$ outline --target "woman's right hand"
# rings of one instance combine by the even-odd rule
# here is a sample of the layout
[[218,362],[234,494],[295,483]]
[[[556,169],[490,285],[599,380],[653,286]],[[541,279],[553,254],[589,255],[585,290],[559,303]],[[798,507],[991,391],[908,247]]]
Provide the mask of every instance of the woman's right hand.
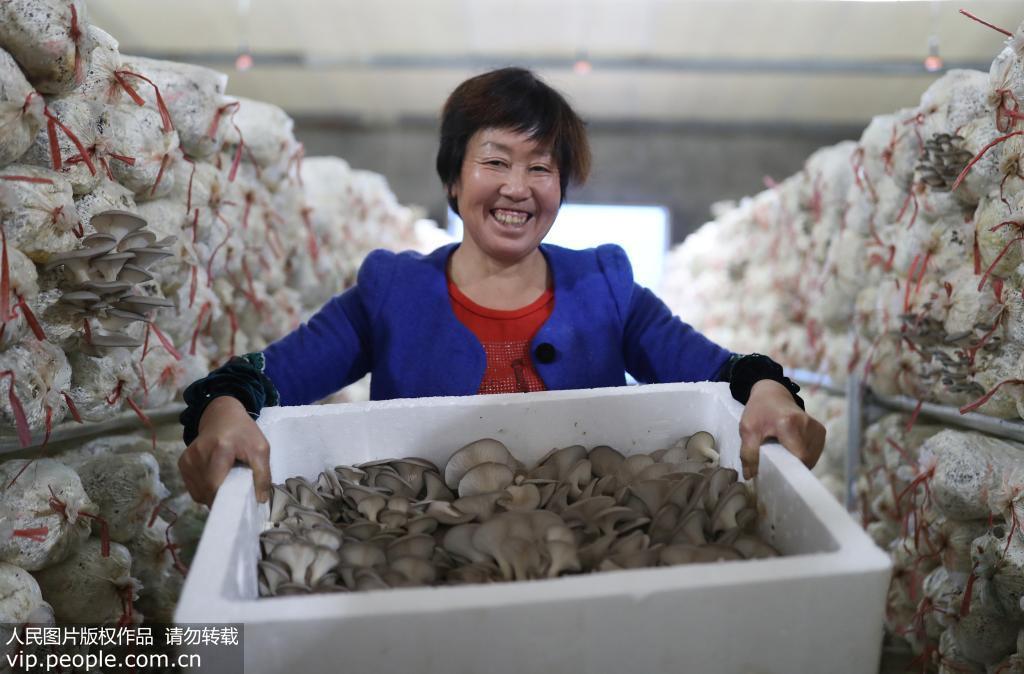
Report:
[[198,428],[198,435],[179,458],[178,465],[185,484],[192,498],[198,502],[211,505],[217,490],[237,460],[249,465],[253,472],[257,500],[262,503],[268,499],[271,487],[269,465],[269,444],[256,423],[238,400],[230,396],[220,396],[211,401],[203,412]]

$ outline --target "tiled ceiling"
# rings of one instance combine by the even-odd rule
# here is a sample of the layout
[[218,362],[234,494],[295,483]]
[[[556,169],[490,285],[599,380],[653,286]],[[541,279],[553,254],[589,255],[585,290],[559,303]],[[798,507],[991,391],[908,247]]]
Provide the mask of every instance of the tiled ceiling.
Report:
[[[520,63],[531,66],[568,95],[589,120],[698,121],[862,124],[871,115],[913,105],[936,76],[918,67],[928,52],[929,36],[936,36],[945,62],[984,68],[1004,45],[1001,35],[958,14],[960,7],[1012,31],[1024,18],[1024,1],[937,2],[594,0],[304,0],[89,0],[90,20],[118,39],[122,52],[203,63],[228,73],[230,93],[277,103],[293,114],[379,122],[435,116],[447,93],[462,79],[491,65]],[[257,64],[247,72],[235,72],[232,58],[247,44]],[[593,64],[590,74],[575,74],[571,65],[583,56]]]

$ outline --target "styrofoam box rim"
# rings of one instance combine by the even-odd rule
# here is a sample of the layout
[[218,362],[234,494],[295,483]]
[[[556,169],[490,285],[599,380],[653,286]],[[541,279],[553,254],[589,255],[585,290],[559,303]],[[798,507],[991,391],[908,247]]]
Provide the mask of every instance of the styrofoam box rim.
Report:
[[[488,608],[606,596],[637,600],[652,594],[716,585],[739,587],[793,579],[888,574],[891,567],[890,557],[881,551],[799,460],[777,444],[762,447],[759,482],[770,480],[787,485],[791,507],[812,518],[831,539],[831,550],[763,560],[617,571],[611,583],[608,573],[572,576],[536,581],[448,587],[396,589],[383,591],[259,599],[255,597],[255,567],[253,550],[267,517],[267,504],[255,507],[251,470],[247,468],[233,468],[217,494],[175,615],[176,622],[279,622],[283,616],[294,615],[306,620],[351,619],[372,615],[442,613],[475,608]],[[671,393],[696,392],[720,403],[737,429],[734,442],[738,442],[738,423],[743,407],[731,398],[727,384],[701,383],[697,384],[665,384],[599,389],[482,396],[429,398],[265,409],[259,423],[265,433],[284,420],[371,413],[377,410],[399,410],[428,407],[438,411],[450,408],[483,410],[522,403],[581,402],[603,398]],[[243,596],[239,579],[247,579],[251,594]],[[277,482],[288,476],[272,475]],[[244,546],[250,554],[238,554]],[[759,485],[759,500],[764,486]]]

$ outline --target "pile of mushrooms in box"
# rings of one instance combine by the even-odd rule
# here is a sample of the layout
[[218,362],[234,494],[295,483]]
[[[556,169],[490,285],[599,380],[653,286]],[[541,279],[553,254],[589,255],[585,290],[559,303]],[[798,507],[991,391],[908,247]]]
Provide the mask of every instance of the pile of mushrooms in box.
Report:
[[260,536],[259,595],[269,596],[549,578],[567,574],[778,556],[778,552],[756,536],[756,499],[734,470],[721,467],[712,434],[701,431],[659,451],[626,456],[608,445],[586,450],[581,444],[552,450],[529,470],[497,439],[480,439],[457,450],[442,469],[422,458],[387,459],[323,471],[314,482],[295,476],[273,486],[269,523]]

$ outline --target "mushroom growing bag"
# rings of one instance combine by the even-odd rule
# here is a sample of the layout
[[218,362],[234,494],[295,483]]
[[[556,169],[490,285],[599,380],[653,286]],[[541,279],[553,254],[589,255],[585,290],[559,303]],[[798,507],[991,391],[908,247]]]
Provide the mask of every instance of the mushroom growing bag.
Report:
[[0,166],[14,162],[25,153],[43,122],[44,102],[24,77],[16,62],[8,53],[0,49]]
[[48,95],[66,93],[82,82],[89,60],[91,45],[85,0],[7,0],[0,4],[0,47],[10,52],[38,91]]
[[38,570],[62,561],[88,537],[91,527],[90,520],[84,513],[95,514],[97,508],[88,497],[76,472],[56,459],[44,459],[33,460],[11,460],[0,464],[0,479],[5,487],[0,496],[0,559],[29,570]]

